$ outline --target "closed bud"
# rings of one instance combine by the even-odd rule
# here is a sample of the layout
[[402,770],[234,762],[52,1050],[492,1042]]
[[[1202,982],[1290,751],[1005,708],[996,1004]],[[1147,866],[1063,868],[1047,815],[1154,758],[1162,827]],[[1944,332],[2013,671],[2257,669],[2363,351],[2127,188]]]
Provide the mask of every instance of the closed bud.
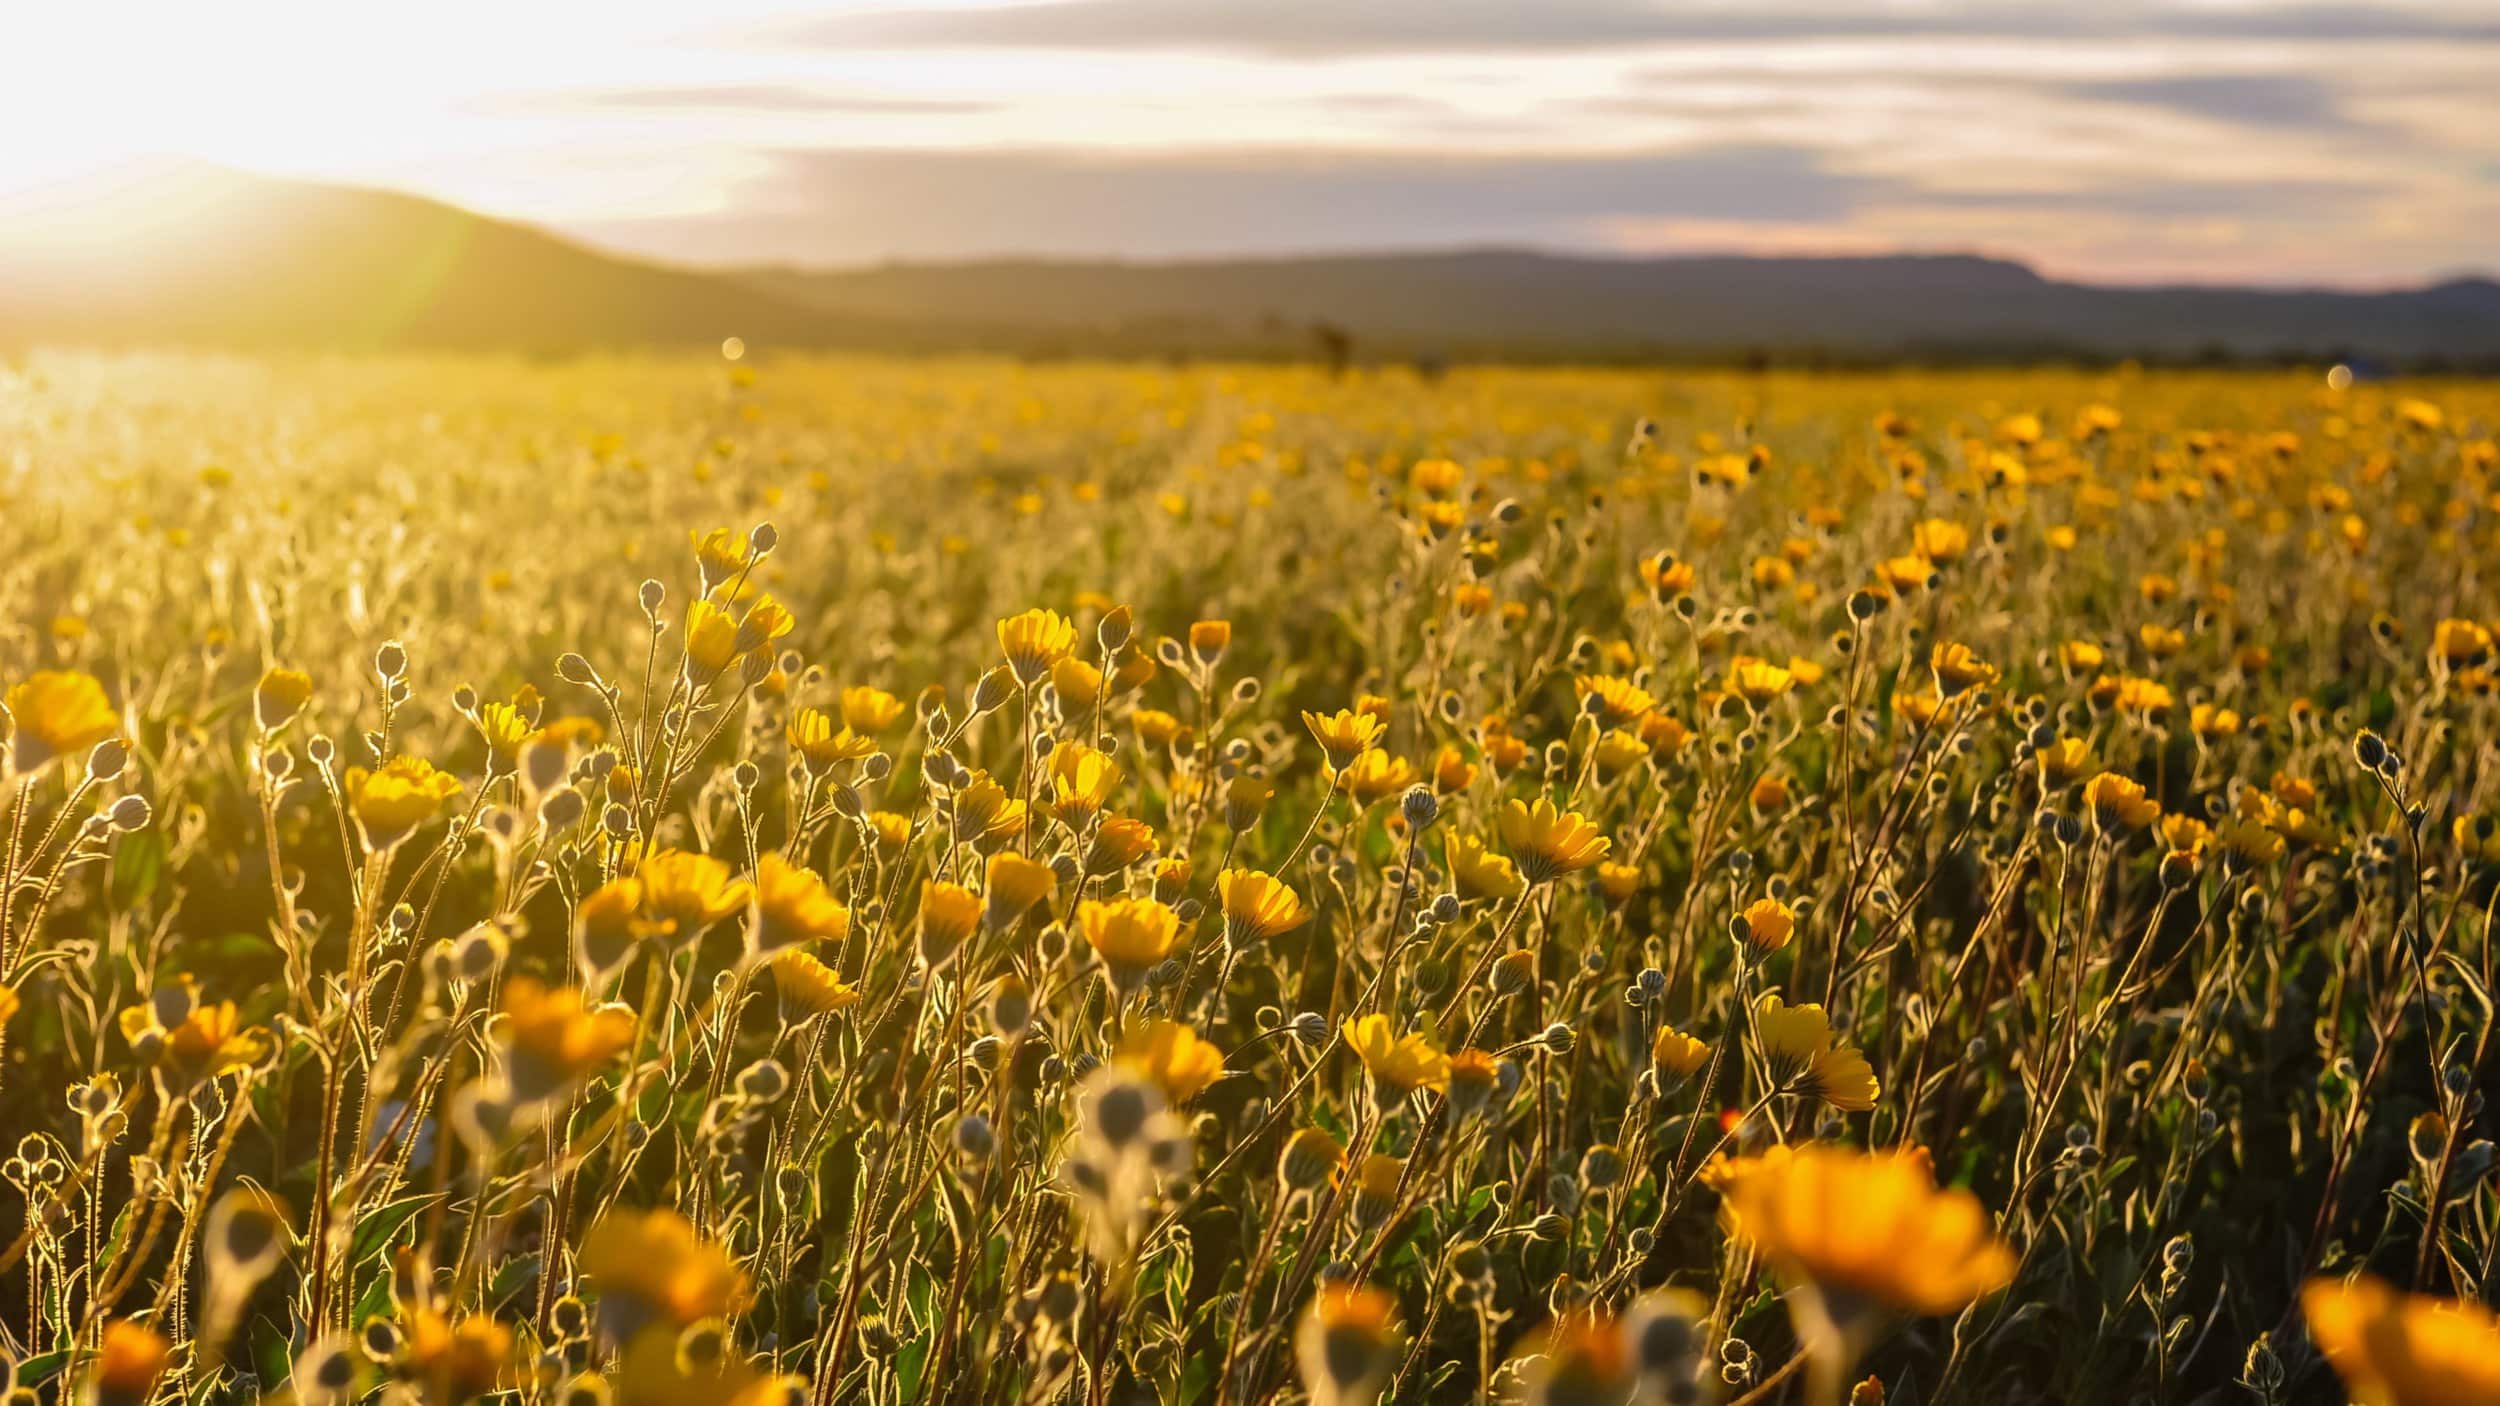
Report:
[[1002,706],[1013,693],[1013,674],[1002,665],[984,674],[976,685],[973,694],[973,706],[976,714],[986,714]]
[[1536,960],[1533,952],[1518,950],[1507,954],[1495,962],[1491,975],[1491,986],[1498,995],[1507,997],[1519,995],[1531,988],[1536,976]]
[[1431,789],[1426,786],[1418,785],[1408,790],[1402,799],[1401,810],[1408,824],[1415,829],[1420,830],[1431,825],[1438,816],[1438,803]]
[[2353,750],[2356,761],[2365,770],[2376,773],[2388,764],[2390,753],[2383,739],[2373,731],[2365,729],[2358,732],[2353,741]]
[[1115,654],[1126,647],[1133,634],[1133,616],[1129,607],[1123,605],[1115,607],[1104,615],[1097,626],[1097,643],[1106,656]]
[[959,1153],[972,1160],[988,1160],[995,1148],[994,1132],[988,1120],[980,1114],[968,1114],[957,1121],[952,1139]]
[[1296,1192],[1310,1192],[1327,1183],[1342,1166],[1345,1154],[1343,1148],[1332,1135],[1317,1127],[1307,1127],[1297,1131],[1287,1142],[1280,1156],[1278,1176],[1287,1189]]
[[2272,1400],[2285,1384],[2286,1376],[2280,1357],[2272,1347],[2270,1333],[2261,1333],[2251,1344],[2244,1357],[2242,1383],[2266,1400]]

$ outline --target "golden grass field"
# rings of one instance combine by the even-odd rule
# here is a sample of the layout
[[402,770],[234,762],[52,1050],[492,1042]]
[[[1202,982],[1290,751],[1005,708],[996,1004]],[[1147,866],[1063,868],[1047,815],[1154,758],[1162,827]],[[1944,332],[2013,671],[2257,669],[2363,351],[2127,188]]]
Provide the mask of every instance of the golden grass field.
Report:
[[2500,1402],[2490,1050],[2500,781],[2492,632],[2500,629],[2500,386],[2163,371],[1847,375],[1365,370],[874,360],[250,360],[43,354],[0,369],[0,667],[10,719],[0,940],[0,1319],[18,1403],[1353,1403]]

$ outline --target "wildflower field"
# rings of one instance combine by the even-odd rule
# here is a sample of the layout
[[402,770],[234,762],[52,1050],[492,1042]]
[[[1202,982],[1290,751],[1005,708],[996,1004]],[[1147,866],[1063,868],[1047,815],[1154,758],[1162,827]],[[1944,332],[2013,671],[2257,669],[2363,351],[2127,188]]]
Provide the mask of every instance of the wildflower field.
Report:
[[2500,813],[2500,386],[2146,370],[1826,376],[1612,370],[1376,370],[868,360],[274,360],[59,353],[0,366],[0,678],[9,717],[0,970],[0,1333],[19,1403],[1007,1403],[2368,1402],[2500,1402],[2491,1039]]

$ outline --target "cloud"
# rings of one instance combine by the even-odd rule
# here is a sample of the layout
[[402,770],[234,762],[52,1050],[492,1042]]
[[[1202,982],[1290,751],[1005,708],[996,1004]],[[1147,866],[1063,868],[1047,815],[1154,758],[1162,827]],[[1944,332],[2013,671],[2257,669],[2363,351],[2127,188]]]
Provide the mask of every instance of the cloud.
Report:
[[1907,193],[1887,180],[1829,169],[1818,154],[1800,147],[1747,145],[1609,155],[1446,156],[1312,151],[1205,152],[1112,158],[1064,151],[808,151],[777,154],[766,177],[733,192],[733,212],[716,221],[610,222],[589,229],[597,238],[654,253],[721,263],[805,253],[801,261],[826,264],[890,257],[951,258],[1000,254],[1169,256],[1497,244],[1591,246],[1612,221],[1666,219],[1824,224],[1840,222],[1870,202]]
[[1313,57],[1422,52],[1589,50],[1626,45],[1929,37],[2049,39],[2149,37],[2333,41],[2379,40],[2500,41],[2500,21],[2469,4],[2300,4],[2214,6],[2182,3],[2120,3],[2078,6],[1995,0],[1911,7],[1873,3],[1700,3],[1681,0],[1207,0],[1045,0],[933,10],[878,10],[770,24],[756,33],[772,42],[850,48],[1199,49]]
[[2339,129],[2359,126],[2347,113],[2337,87],[2316,76],[2293,73],[2205,73],[2067,84],[2064,92],[2086,99],[2151,107],[2188,116],[2253,127],[2293,129]]
[[2238,218],[2288,221],[2321,219],[2359,210],[2398,188],[2388,183],[2356,178],[2323,177],[2310,179],[2255,179],[2235,181],[2117,179],[2058,189],[2001,188],[1927,190],[1917,194],[1916,203],[1932,207],[1977,210],[2065,211],[2160,220]]
[[471,104],[472,111],[490,114],[561,114],[593,111],[648,112],[710,111],[756,114],[877,115],[955,115],[994,111],[996,103],[963,98],[929,98],[844,92],[784,83],[761,82],[609,87],[500,95]]

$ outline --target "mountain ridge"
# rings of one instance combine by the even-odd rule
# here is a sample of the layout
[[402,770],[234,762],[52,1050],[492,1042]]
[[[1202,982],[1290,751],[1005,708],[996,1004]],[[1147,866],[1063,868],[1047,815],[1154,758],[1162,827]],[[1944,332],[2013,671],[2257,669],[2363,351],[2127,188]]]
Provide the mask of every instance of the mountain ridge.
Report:
[[[737,335],[754,347],[1052,354],[1848,360],[2281,360],[2335,356],[2400,364],[2500,368],[2500,281],[2477,272],[2392,290],[2068,283],[2010,259],[1964,252],[1778,257],[1735,254],[1587,255],[1507,247],[1160,260],[1023,257],[935,262],[899,260],[851,268],[708,268],[648,263],[415,195],[180,166],[64,195],[40,222],[0,216],[0,346],[58,342],[355,350],[432,349],[564,354],[598,349],[701,345]],[[28,239],[44,228],[94,230],[95,238]]]

